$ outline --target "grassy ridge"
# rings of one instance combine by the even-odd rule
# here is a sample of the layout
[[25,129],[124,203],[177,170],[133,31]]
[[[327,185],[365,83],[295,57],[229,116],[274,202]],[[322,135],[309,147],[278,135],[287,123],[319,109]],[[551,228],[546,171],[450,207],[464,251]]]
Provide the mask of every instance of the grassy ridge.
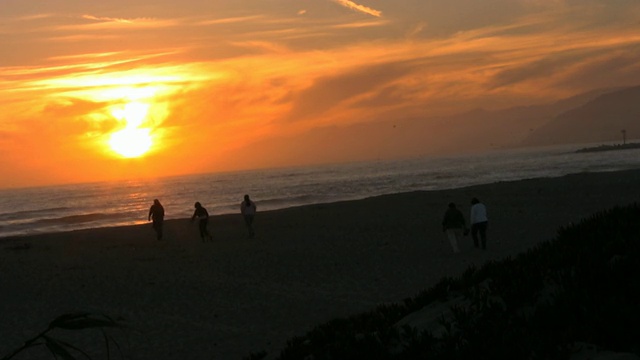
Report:
[[[344,319],[338,319],[318,326],[304,336],[290,340],[278,359],[445,359],[568,359],[575,343],[588,343],[613,351],[640,354],[640,210],[636,204],[604,211],[575,224],[559,229],[557,237],[513,258],[490,262],[479,268],[470,268],[459,278],[444,278],[435,286],[402,303],[381,306],[373,311]],[[264,358],[264,354],[251,354],[250,359]]]

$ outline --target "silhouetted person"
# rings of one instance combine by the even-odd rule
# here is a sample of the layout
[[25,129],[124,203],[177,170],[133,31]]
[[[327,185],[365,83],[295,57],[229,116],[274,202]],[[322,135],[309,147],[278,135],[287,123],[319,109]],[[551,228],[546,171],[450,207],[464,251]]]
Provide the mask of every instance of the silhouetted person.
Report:
[[162,240],[163,234],[163,224],[165,212],[163,207],[158,199],[154,199],[154,203],[150,208],[148,216],[148,221],[154,220],[152,226],[155,231],[157,235],[157,240]]
[[254,238],[255,233],[254,232],[253,226],[252,226],[255,214],[256,214],[257,208],[256,204],[252,201],[250,199],[249,195],[244,195],[244,200],[241,204],[241,214],[243,215],[245,223],[249,232],[249,238]]
[[443,230],[445,233],[452,247],[454,253],[458,253],[459,251],[458,243],[462,236],[467,233],[466,227],[466,223],[463,214],[456,207],[454,203],[449,203],[448,208],[445,213],[442,223]]
[[196,218],[200,219],[198,224],[199,226],[200,235],[203,242],[207,239],[212,242],[212,237],[209,233],[207,228],[209,215],[206,209],[197,201],[194,205],[195,209],[194,213],[191,219],[192,221]]
[[478,235],[479,233],[482,249],[486,249],[486,234],[488,223],[488,218],[487,213],[486,206],[482,203],[476,198],[471,199],[471,209],[470,216],[471,232],[475,247],[479,247],[479,242]]

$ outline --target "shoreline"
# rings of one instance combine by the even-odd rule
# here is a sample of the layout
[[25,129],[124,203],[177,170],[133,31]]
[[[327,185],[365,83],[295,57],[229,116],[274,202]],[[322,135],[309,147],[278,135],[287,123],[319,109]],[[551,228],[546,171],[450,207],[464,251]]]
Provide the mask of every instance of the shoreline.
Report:
[[[6,320],[0,327],[0,356],[10,351],[62,313],[74,311],[89,311],[125,319],[136,331],[128,335],[124,353],[136,358],[240,359],[254,352],[267,351],[270,358],[278,354],[288,340],[309,330],[320,323],[370,310],[379,304],[399,302],[437,283],[442,277],[460,275],[467,267],[518,254],[540,242],[553,239],[558,228],[612,207],[640,201],[640,169],[501,182],[455,189],[382,195],[361,200],[302,206],[258,213],[255,223],[256,239],[249,240],[240,215],[213,215],[209,224],[214,239],[212,243],[200,243],[196,224],[186,219],[173,219],[165,221],[165,240],[157,242],[150,224],[78,230],[68,232],[0,238],[0,286],[4,291],[0,317]],[[460,254],[453,254],[439,224],[449,202],[455,202],[468,220],[469,199],[476,196],[487,205],[489,217],[488,251],[474,249],[470,237],[463,237]]]
[[190,175],[164,178],[109,182],[85,183],[63,186],[25,188],[21,190],[0,190],[2,200],[0,208],[0,237],[35,235],[99,227],[127,226],[146,222],[146,215],[153,198],[159,198],[165,207],[166,219],[188,218],[192,215],[194,201],[201,201],[210,214],[237,214],[242,195],[248,193],[260,201],[260,210],[264,211],[339,201],[356,200],[378,195],[424,190],[443,190],[496,182],[539,177],[555,177],[578,172],[621,170],[640,167],[635,151],[607,153],[576,154],[575,144],[537,148],[523,148],[445,157],[425,157],[302,167],[287,169],[271,169],[229,173]]

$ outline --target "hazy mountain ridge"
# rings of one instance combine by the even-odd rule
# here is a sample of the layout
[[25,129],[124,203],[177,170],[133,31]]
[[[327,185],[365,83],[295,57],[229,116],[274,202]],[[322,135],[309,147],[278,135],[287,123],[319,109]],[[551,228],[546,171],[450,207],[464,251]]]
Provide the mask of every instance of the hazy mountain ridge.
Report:
[[[584,136],[576,131],[580,119],[587,117],[590,123],[597,124],[603,111],[593,111],[597,108],[608,108],[607,104],[620,103],[617,112],[623,114],[633,107],[633,100],[638,98],[633,91],[640,91],[640,87],[634,88],[599,89],[550,103],[493,110],[477,109],[445,117],[418,117],[318,128],[297,136],[259,141],[244,149],[238,149],[237,156],[247,156],[251,151],[251,158],[265,167],[278,163],[293,165],[304,163],[324,163],[372,160],[467,153],[495,149],[612,140],[626,127],[629,135],[640,133],[640,124],[635,127],[628,123],[632,117],[620,117],[621,121],[615,124],[607,122],[606,126],[612,129],[609,137],[601,136],[605,132],[600,131],[591,136]],[[547,133],[562,141],[549,141]],[[279,154],[277,160],[268,154]],[[588,131],[589,127],[584,125],[584,132]],[[625,95],[627,91],[631,91],[632,95]]]
[[640,138],[640,86],[626,88],[601,95],[581,106],[577,107],[558,115],[554,119],[538,129],[525,139],[524,145],[548,145],[572,143],[580,143],[622,141],[622,130],[626,131],[626,138]]

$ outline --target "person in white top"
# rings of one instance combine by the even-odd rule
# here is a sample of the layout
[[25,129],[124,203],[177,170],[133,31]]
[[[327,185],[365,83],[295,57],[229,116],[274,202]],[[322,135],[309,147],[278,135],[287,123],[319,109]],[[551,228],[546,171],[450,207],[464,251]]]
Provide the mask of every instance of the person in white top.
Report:
[[241,213],[244,217],[245,223],[249,232],[249,238],[253,238],[255,235],[254,230],[252,225],[257,209],[256,204],[252,201],[250,199],[249,195],[244,195],[244,200],[241,204]]
[[474,242],[474,246],[477,248],[480,244],[483,250],[486,250],[486,234],[488,223],[488,218],[487,213],[486,206],[482,203],[476,198],[471,199],[471,211],[470,215],[471,233]]

